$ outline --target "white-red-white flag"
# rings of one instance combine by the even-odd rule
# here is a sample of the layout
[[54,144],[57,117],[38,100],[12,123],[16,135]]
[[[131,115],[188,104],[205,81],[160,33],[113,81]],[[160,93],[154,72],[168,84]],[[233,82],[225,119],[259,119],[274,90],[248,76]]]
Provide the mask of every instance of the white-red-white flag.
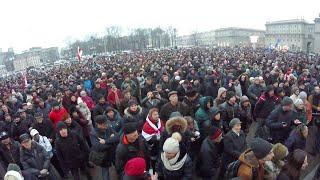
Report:
[[78,46],[77,52],[77,56],[80,63],[81,60],[82,54],[83,53],[83,49]]

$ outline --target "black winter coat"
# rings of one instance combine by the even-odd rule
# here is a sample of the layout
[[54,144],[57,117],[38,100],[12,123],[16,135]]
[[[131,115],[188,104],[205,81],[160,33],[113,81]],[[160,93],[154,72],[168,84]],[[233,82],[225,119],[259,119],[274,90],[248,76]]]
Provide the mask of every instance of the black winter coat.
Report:
[[219,174],[218,170],[221,166],[222,162],[222,157],[223,143],[221,142],[220,144],[216,143],[215,143],[211,140],[207,138],[202,142],[202,143],[199,155],[199,166],[201,167],[197,167],[199,171],[199,175],[202,177],[214,177],[218,172]]
[[64,138],[65,137],[61,137],[59,133],[55,143],[55,146],[57,153],[58,158],[61,163],[60,164],[69,168],[80,168],[84,162],[85,163],[86,163],[89,153],[89,149],[83,138],[76,134],[72,132],[68,131],[68,136]]
[[223,162],[225,166],[225,167],[230,163],[234,161],[238,160],[239,157],[246,149],[247,148],[246,137],[243,131],[241,131],[239,136],[232,130],[230,130],[226,135],[223,140],[224,145]]
[[16,141],[11,140],[10,147],[10,149],[7,148],[7,146],[1,143],[0,146],[0,161],[3,167],[6,169],[9,163],[13,163],[19,165],[21,168],[22,166],[20,160],[20,144]]

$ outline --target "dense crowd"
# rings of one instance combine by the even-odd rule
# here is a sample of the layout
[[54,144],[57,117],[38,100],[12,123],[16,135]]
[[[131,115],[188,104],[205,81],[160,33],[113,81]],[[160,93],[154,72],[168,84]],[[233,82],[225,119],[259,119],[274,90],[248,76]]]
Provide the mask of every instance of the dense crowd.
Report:
[[[320,146],[319,137],[307,142],[310,135],[309,130],[314,129],[317,137],[320,133],[320,90],[319,83],[320,57],[297,53],[238,47],[234,48],[196,48],[126,53],[108,57],[98,57],[82,62],[41,71],[29,70],[25,76],[19,75],[0,79],[0,163],[0,177],[6,179],[28,180],[69,178],[70,172],[75,180],[80,180],[84,176],[93,180],[90,168],[100,168],[103,180],[112,179],[109,170],[115,167],[118,178],[123,180],[158,179],[162,180],[221,179],[264,180],[262,179],[299,180],[302,171],[308,166],[307,154],[318,154]],[[320,178],[320,170],[315,174],[315,179]]]

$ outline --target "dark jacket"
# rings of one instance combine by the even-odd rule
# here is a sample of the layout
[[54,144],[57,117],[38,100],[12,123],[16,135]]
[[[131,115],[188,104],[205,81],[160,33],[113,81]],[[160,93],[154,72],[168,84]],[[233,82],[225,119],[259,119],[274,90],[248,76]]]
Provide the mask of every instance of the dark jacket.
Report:
[[163,106],[162,107],[160,113],[160,118],[165,121],[167,121],[169,118],[172,112],[177,112],[177,111],[181,113],[184,116],[188,115],[187,114],[187,107],[183,104],[179,102],[178,103],[176,106],[174,106],[169,102],[167,103]]
[[109,104],[108,103],[102,104],[98,103],[93,110],[92,115],[93,120],[95,116],[96,117],[98,115],[104,115],[107,108],[108,106],[109,108]]
[[193,117],[195,117],[195,114],[198,109],[200,106],[200,101],[201,97],[199,94],[195,99],[191,101],[190,99],[186,98],[184,98],[182,103],[187,107],[187,115]]
[[25,133],[29,133],[29,128],[31,127],[32,123],[32,122],[27,119],[24,120],[20,119],[20,121],[16,123],[12,123],[12,138],[13,136],[14,140],[18,140],[17,141],[19,140],[19,136]]
[[[102,167],[110,167],[112,162],[113,164],[115,161],[115,153],[116,147],[119,142],[119,136],[113,129],[109,127],[107,130],[100,130],[97,128],[96,128],[91,132],[90,137],[91,142],[92,146],[92,150],[99,152],[104,152],[106,155],[103,162]],[[99,141],[99,137],[100,138],[105,140],[105,144],[101,144]],[[112,137],[110,136],[113,135]]]
[[81,126],[76,122],[73,120],[72,119],[71,124],[66,124],[68,128],[68,131],[70,131],[74,133],[83,138],[84,138],[83,130]]
[[304,150],[306,146],[306,140],[302,135],[301,133],[296,130],[293,130],[290,134],[289,138],[285,141],[285,145],[288,149],[289,152],[293,152],[295,149],[299,149]]
[[7,148],[7,146],[1,143],[0,146],[0,161],[3,167],[6,168],[10,164],[8,163],[13,163],[19,165],[21,168],[20,155],[20,144],[16,141],[11,140],[10,145],[10,149]]
[[211,140],[207,137],[202,143],[199,155],[199,166],[200,166],[198,170],[199,170],[199,175],[201,175],[201,177],[214,177],[218,172],[219,174],[218,170],[221,166],[222,162],[222,157],[223,145],[222,141],[221,143],[216,143]]
[[50,156],[42,146],[35,142],[32,142],[31,149],[32,150],[28,150],[22,147],[21,146],[20,153],[20,160],[22,164],[24,170],[26,170],[30,173],[37,176],[39,175],[41,170],[44,169],[48,169],[49,171],[50,160]]
[[251,104],[254,104],[252,105],[256,104],[257,101],[261,94],[263,90],[263,87],[261,85],[251,84],[248,89],[247,92],[247,96],[249,97]]
[[134,143],[130,143],[126,140],[125,136],[121,136],[119,144],[117,145],[116,152],[115,166],[118,173],[119,174],[123,174],[123,170],[126,163],[129,160],[136,157],[144,157],[145,153],[144,143],[143,138],[141,135]]
[[258,101],[255,106],[254,111],[254,116],[257,118],[261,118],[266,119],[271,112],[275,109],[276,105],[277,104],[279,100],[276,96],[270,97],[266,94],[261,96],[260,97]]
[[287,173],[281,171],[279,175],[278,175],[276,180],[297,180],[299,179],[294,179],[290,177]]
[[[187,158],[184,163],[183,168],[182,166],[179,170],[171,171],[165,168],[165,167],[161,159],[162,158],[159,158],[156,164],[156,171],[158,174],[159,180],[191,180],[193,175],[192,173],[193,171],[193,163],[190,157],[187,154]],[[184,157],[185,153],[181,153],[177,161],[178,162]]]
[[238,104],[232,105],[231,105],[227,102],[225,102],[219,106],[221,113],[221,119],[225,120],[228,125],[230,121],[234,118],[239,118],[239,106]]
[[132,112],[129,107],[125,109],[124,114],[124,118],[123,123],[131,122],[130,121],[130,120],[134,120],[137,124],[138,131],[141,132],[145,121],[145,119],[147,115],[147,113],[145,109],[140,106],[138,106],[138,108],[136,112]]
[[[293,112],[294,111],[291,111],[287,112],[283,111],[282,107],[279,107],[274,110],[271,113],[268,117],[266,121],[266,125],[270,128],[272,137],[275,142],[284,142],[288,137],[291,131],[293,124],[294,119],[295,121],[295,116]],[[287,127],[283,127],[283,123],[287,123]]]
[[111,118],[106,114],[106,115],[108,122],[109,127],[110,127],[115,131],[119,133],[122,127],[123,120],[120,114],[117,110],[114,109],[113,112],[114,112],[114,116],[115,117]]
[[60,164],[69,168],[77,168],[81,167],[84,162],[85,164],[88,157],[89,151],[89,150],[88,146],[83,139],[83,138],[76,134],[72,132],[68,131],[68,136],[66,137],[61,137],[59,133],[58,134],[58,138],[56,139],[55,146],[57,153],[58,158],[61,163]]
[[106,96],[107,92],[107,91],[101,88],[94,88],[92,92],[92,98],[96,104],[97,102],[98,104],[99,97],[103,96],[104,97]]
[[223,140],[224,145],[223,162],[225,167],[230,163],[237,160],[241,154],[242,153],[246,150],[247,146],[246,139],[246,137],[243,131],[241,131],[239,136],[232,130],[230,130],[225,136]]
[[43,119],[42,123],[34,122],[32,125],[32,127],[38,131],[41,136],[46,136],[48,138],[54,139],[55,135],[53,125],[51,121],[47,119]]

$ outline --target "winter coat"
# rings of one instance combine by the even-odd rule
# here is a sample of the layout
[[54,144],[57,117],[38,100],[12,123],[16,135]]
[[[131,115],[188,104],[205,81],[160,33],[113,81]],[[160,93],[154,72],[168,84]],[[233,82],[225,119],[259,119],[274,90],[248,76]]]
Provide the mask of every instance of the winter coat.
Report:
[[183,117],[184,116],[188,115],[187,114],[187,110],[188,110],[186,106],[183,104],[179,102],[178,103],[176,106],[174,106],[169,102],[167,103],[163,106],[162,107],[160,113],[160,119],[161,119],[165,121],[169,120],[169,118],[172,112],[177,112],[177,111],[181,113]]
[[124,119],[123,123],[127,123],[128,120],[132,120],[138,123],[137,125],[139,132],[141,131],[146,118],[147,114],[146,110],[140,106],[138,106],[137,112],[132,112],[130,111],[130,107],[126,108],[124,112]]
[[265,93],[264,95],[260,96],[259,100],[258,101],[255,106],[254,110],[254,114],[256,118],[259,118],[266,119],[269,115],[275,108],[279,100],[276,96],[270,97]]
[[62,169],[71,168],[69,169],[74,169],[82,167],[82,164],[87,162],[88,157],[89,153],[89,148],[82,137],[74,133],[75,132],[68,131],[68,136],[66,137],[61,137],[59,133],[58,132],[57,138],[55,142],[55,146],[58,158],[62,167]]
[[32,124],[32,128],[37,130],[38,131],[40,135],[45,136],[48,138],[53,139],[54,139],[55,135],[55,134],[52,122],[51,121],[47,119],[43,119],[42,123],[35,122]]
[[219,106],[219,108],[221,112],[221,119],[225,120],[228,125],[230,121],[235,118],[239,118],[239,106],[236,102],[234,105],[232,105],[227,102],[225,102]]
[[18,141],[19,140],[19,136],[25,133],[29,133],[29,128],[30,128],[32,124],[33,123],[26,119],[25,120],[21,119],[20,120],[20,121],[15,123],[14,121],[12,124],[12,128],[11,126],[12,133],[12,137],[16,140]]
[[49,116],[49,114],[51,110],[51,106],[47,103],[45,103],[43,108],[39,107],[36,109],[36,112],[39,112],[43,114],[43,117],[47,119]]
[[[156,164],[156,171],[158,174],[158,176],[159,180],[192,180],[193,174],[192,175],[193,167],[193,163],[190,157],[188,155],[187,158],[185,161],[183,166],[178,170],[171,171],[165,168],[165,167],[161,159],[162,158],[159,158]],[[184,157],[185,153],[181,153],[177,161],[178,162]]]
[[107,91],[101,88],[94,88],[92,92],[92,97],[93,101],[97,104],[99,100],[99,99],[101,96],[105,97],[107,92],[105,92]]
[[226,101],[226,99],[221,97],[223,93],[227,91],[225,88],[221,87],[222,88],[219,88],[217,96],[214,101],[214,106],[217,107],[219,106]]
[[119,133],[122,128],[123,122],[123,120],[120,114],[117,110],[114,109],[113,111],[114,113],[114,117],[112,118],[110,117],[106,114],[108,125],[108,126],[114,130],[114,131]]
[[248,98],[249,97],[251,104],[255,105],[258,100],[258,99],[261,95],[264,89],[261,85],[251,84],[248,89],[247,94]]
[[83,138],[84,136],[83,130],[82,128],[76,121],[72,120],[71,119],[71,124],[66,124],[68,128],[68,130],[74,133]]
[[94,109],[95,105],[95,104],[92,98],[88,96],[83,96],[85,97],[81,97],[82,100],[86,105],[89,109],[91,111]]
[[259,163],[258,159],[255,156],[252,150],[249,149],[242,153],[239,158],[240,162],[241,162],[239,167],[238,170],[238,177],[242,178],[240,179],[243,180],[253,180],[251,179],[258,180],[263,180],[264,176],[264,165]]
[[221,167],[222,161],[222,157],[223,143],[216,143],[211,140],[207,137],[202,143],[199,155],[199,166],[201,167],[198,167],[199,172],[198,172],[201,177],[213,177],[218,173],[219,173],[218,169]]
[[299,133],[297,130],[293,130],[290,134],[288,139],[285,142],[285,146],[287,147],[289,152],[293,152],[295,149],[299,149],[304,150],[306,146],[306,138],[303,137],[300,131]]
[[1,143],[0,146],[0,161],[1,165],[5,168],[11,163],[17,164],[17,165],[21,166],[20,157],[20,144],[16,141],[11,140],[10,145],[10,149],[7,148],[7,146]]
[[204,122],[209,120],[210,122],[211,118],[211,115],[210,110],[211,109],[207,108],[207,103],[211,101],[211,105],[213,101],[213,99],[211,97],[207,96],[205,97],[200,98],[199,102],[200,106],[198,110],[197,110],[195,115],[195,119],[197,123],[199,128],[200,128],[200,133],[202,134],[204,132],[203,125]]
[[205,88],[204,92],[204,96],[210,96],[214,99],[216,98],[218,94],[219,84],[216,84],[212,82],[207,82],[209,83],[206,83],[204,88]]
[[[289,111],[287,112],[283,111],[282,107],[279,107],[274,110],[271,113],[266,120],[266,126],[270,128],[272,137],[275,142],[284,142],[288,137],[291,131],[293,124],[294,119],[295,121],[295,115],[293,111]],[[283,124],[281,123],[286,123],[287,125],[287,127],[283,127]]]
[[295,115],[295,119],[297,119],[301,121],[302,123],[307,124],[307,114],[306,109],[302,108],[304,109],[297,109],[296,106],[293,110],[293,111]]
[[124,135],[120,137],[120,141],[118,145],[117,146],[116,151],[115,166],[118,173],[119,174],[123,174],[124,167],[127,161],[133,158],[137,157],[141,157],[143,158],[146,153],[145,152],[144,141],[142,136],[138,136],[140,137],[133,143],[129,143],[125,136]]
[[[92,150],[96,151],[97,152],[104,152],[106,155],[103,161],[102,167],[110,167],[112,162],[113,164],[115,161],[115,152],[117,145],[119,142],[119,136],[112,128],[108,127],[107,129],[102,131],[97,128],[93,129],[95,130],[91,132],[90,137],[91,142],[92,146]],[[101,144],[99,141],[99,138],[105,140],[105,144]],[[110,136],[113,135],[112,137]]]
[[98,115],[104,115],[107,108],[108,106],[109,108],[109,104],[108,103],[102,104],[100,104],[98,103],[93,110],[92,115],[92,119],[93,119]]
[[238,159],[241,154],[242,153],[246,150],[247,146],[246,139],[246,137],[243,131],[241,131],[239,136],[232,130],[230,130],[225,136],[223,140],[224,145],[223,162],[225,167],[227,167],[227,165]]
[[[200,99],[203,98],[199,95],[193,100],[192,101],[187,98],[184,98],[182,103],[187,107],[187,115],[193,117],[195,117],[195,113],[196,113],[200,106]],[[210,100],[212,101],[214,100]],[[211,103],[212,106],[212,102]]]
[[26,149],[23,147],[21,147],[20,152],[20,160],[22,164],[24,170],[25,170],[32,174],[37,176],[40,175],[40,171],[43,169],[47,169],[49,170],[50,161],[50,157],[42,146],[35,142],[32,142],[31,145],[31,150]]
[[63,107],[61,107],[58,111],[52,110],[51,111],[49,115],[50,120],[52,121],[54,128],[56,127],[57,123],[63,120],[63,116],[67,113],[66,109]]
[[[120,104],[122,98],[123,98],[122,93],[119,89],[115,90],[117,91],[115,92],[111,89],[108,90],[107,101],[115,108],[117,108]],[[118,97],[118,102],[119,104],[117,104],[116,99],[116,94]]]

